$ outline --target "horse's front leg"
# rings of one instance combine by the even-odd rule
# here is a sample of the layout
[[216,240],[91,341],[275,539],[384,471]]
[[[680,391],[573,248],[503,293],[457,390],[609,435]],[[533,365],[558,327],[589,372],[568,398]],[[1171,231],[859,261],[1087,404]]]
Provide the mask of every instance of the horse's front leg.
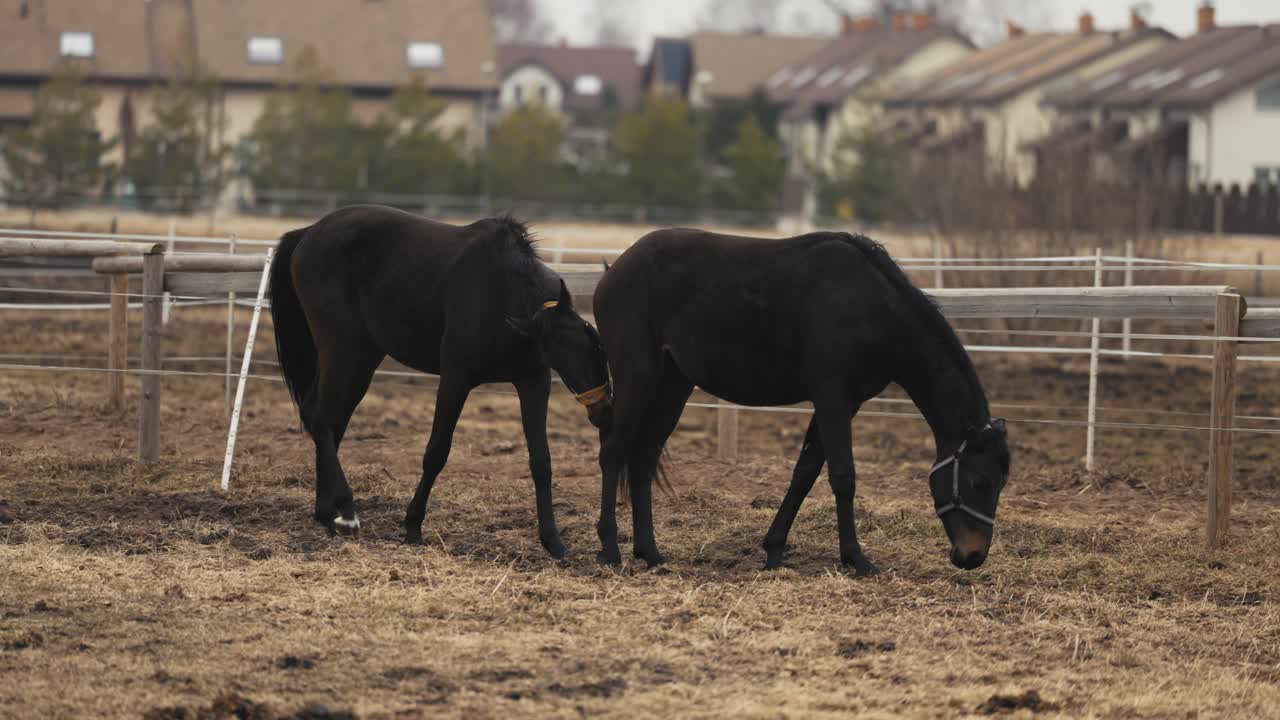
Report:
[[436,404],[432,428],[423,459],[423,474],[414,496],[409,504],[404,522],[406,544],[422,544],[422,526],[425,519],[428,501],[435,480],[447,462],[451,447],[453,434],[472,385],[462,374],[443,371],[441,375],[436,398]]
[[568,553],[561,540],[554,514],[552,494],[552,465],[546,430],[546,423],[550,385],[550,375],[548,371],[544,371],[536,377],[520,381],[515,383],[520,402],[521,419],[529,456],[529,465],[535,488],[537,516],[540,542],[553,558],[562,558]]
[[853,503],[856,487],[850,423],[851,409],[842,382],[830,382],[814,397],[815,415],[825,452],[830,482],[835,498],[841,563],[853,568],[858,576],[878,575],[879,570],[864,554],[858,541],[854,522]]

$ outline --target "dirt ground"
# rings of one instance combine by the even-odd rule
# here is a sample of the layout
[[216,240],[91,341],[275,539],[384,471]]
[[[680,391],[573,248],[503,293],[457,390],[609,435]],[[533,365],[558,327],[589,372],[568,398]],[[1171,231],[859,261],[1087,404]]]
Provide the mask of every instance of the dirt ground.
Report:
[[[1081,413],[1024,406],[1082,406],[1087,385],[1084,361],[977,354],[980,373],[999,410],[1010,418],[1014,465],[989,563],[975,572],[958,572],[945,560],[946,538],[932,512],[924,477],[934,451],[923,421],[865,414],[855,421],[860,536],[885,574],[857,580],[838,567],[833,502],[821,483],[799,515],[784,571],[762,573],[761,540],[786,487],[806,416],[743,412],[741,459],[715,461],[713,411],[689,408],[670,446],[675,495],[656,500],[658,542],[671,563],[659,570],[599,568],[594,562],[598,483],[593,436],[583,414],[559,388],[551,413],[557,515],[572,556],[562,563],[549,559],[537,543],[532,495],[514,396],[473,395],[430,506],[426,547],[403,547],[398,523],[416,480],[432,411],[432,380],[381,377],[357,413],[342,453],[366,529],[358,540],[329,539],[310,519],[313,454],[280,382],[250,383],[231,494],[216,492],[226,435],[220,376],[164,378],[162,462],[146,468],[133,462],[137,412],[109,413],[102,373],[4,370],[0,383],[0,717],[478,717],[547,716],[942,717],[997,714],[1080,717],[1259,717],[1280,715],[1280,582],[1276,576],[1280,516],[1273,435],[1240,435],[1237,444],[1238,485],[1229,545],[1214,553],[1203,548],[1204,431],[1108,429],[1099,436],[1099,473],[1083,472],[1084,429],[1025,422],[1035,418],[1080,418]],[[1102,420],[1203,426],[1210,376],[1202,364],[1104,362]],[[4,312],[3,353],[44,355],[43,364],[102,365],[105,314]],[[165,340],[170,357],[220,356],[223,331],[218,310],[178,309]],[[1239,415],[1272,415],[1280,399],[1276,365],[1244,365]],[[173,362],[168,368],[216,373],[220,363]],[[260,359],[272,358],[270,327],[260,336]],[[909,406],[882,402],[868,411],[905,412]],[[126,384],[132,406],[138,381]]]

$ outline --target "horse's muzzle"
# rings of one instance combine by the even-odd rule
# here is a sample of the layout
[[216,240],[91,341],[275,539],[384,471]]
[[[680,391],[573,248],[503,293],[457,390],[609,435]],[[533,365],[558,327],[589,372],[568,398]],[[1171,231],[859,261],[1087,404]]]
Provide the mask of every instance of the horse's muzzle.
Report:
[[990,539],[978,533],[969,532],[961,534],[953,544],[950,556],[951,563],[959,568],[966,570],[972,570],[982,565],[985,561],[989,551]]
[[593,426],[602,431],[607,431],[611,428],[613,416],[612,407],[612,399],[608,398],[587,406],[587,411],[589,420]]

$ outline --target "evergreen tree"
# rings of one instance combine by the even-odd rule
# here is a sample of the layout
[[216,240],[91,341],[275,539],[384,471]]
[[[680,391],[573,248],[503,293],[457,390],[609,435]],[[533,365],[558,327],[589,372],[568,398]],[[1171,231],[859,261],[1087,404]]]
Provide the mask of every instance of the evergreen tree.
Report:
[[466,146],[463,131],[457,130],[449,136],[443,135],[433,126],[446,107],[444,102],[431,96],[424,81],[419,79],[397,91],[391,100],[389,112],[383,115],[370,129],[372,141],[369,176],[369,189],[379,192],[398,194],[446,194],[467,192],[471,187],[470,169],[461,149]]
[[616,133],[615,142],[618,154],[626,168],[626,199],[634,204],[663,207],[692,207],[698,204],[702,187],[702,175],[700,158],[701,134],[683,100],[668,98],[650,98],[641,110],[623,116]]
[[725,148],[724,155],[732,174],[731,181],[733,202],[739,208],[760,211],[775,209],[779,202],[785,168],[785,163],[780,144],[765,134],[754,115],[748,115],[740,123],[735,141]]
[[539,105],[530,105],[508,113],[494,130],[485,160],[491,196],[501,199],[547,201],[565,198],[569,171],[561,157],[561,149],[565,139],[564,121],[557,115]]
[[230,149],[222,141],[222,93],[217,80],[193,65],[152,94],[152,119],[138,137],[134,151],[127,161],[127,174],[136,186],[142,208],[160,207],[186,212],[197,209],[202,203],[214,200],[225,184],[225,168]]
[[109,179],[112,168],[103,162],[103,156],[115,143],[102,138],[98,131],[95,118],[102,97],[84,83],[82,75],[74,65],[68,63],[60,67],[46,84],[37,91],[30,126],[7,136],[2,150],[7,176],[4,180],[5,194],[13,201],[30,207],[33,216],[38,207],[60,207],[69,202],[83,199],[99,190],[105,180]]

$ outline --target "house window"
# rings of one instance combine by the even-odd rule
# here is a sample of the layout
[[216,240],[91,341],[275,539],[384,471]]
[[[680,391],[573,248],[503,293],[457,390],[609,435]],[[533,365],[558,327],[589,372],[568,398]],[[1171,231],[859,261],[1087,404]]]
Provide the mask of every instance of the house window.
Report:
[[63,32],[60,37],[60,54],[64,57],[94,58],[94,38],[92,33],[86,32]]
[[247,50],[249,62],[256,64],[281,64],[283,60],[283,48],[281,39],[277,37],[251,37],[248,42]]
[[538,98],[541,103],[545,105],[548,101],[548,97],[549,93],[548,87],[544,85],[540,85],[538,88]]
[[596,75],[580,75],[575,79],[574,86],[574,92],[579,95],[594,96],[598,95],[602,92],[603,84],[601,78]]
[[1256,95],[1256,107],[1260,110],[1280,110],[1280,78],[1276,78],[1258,88]]
[[1275,184],[1280,185],[1280,167],[1275,167],[1257,166],[1255,169],[1254,181],[1265,189],[1268,185]]
[[520,85],[515,85],[513,89],[513,97],[514,103],[518,106],[524,105],[524,87]]
[[407,57],[409,66],[413,68],[426,69],[440,68],[444,66],[444,51],[440,44],[432,42],[410,42],[407,47]]

